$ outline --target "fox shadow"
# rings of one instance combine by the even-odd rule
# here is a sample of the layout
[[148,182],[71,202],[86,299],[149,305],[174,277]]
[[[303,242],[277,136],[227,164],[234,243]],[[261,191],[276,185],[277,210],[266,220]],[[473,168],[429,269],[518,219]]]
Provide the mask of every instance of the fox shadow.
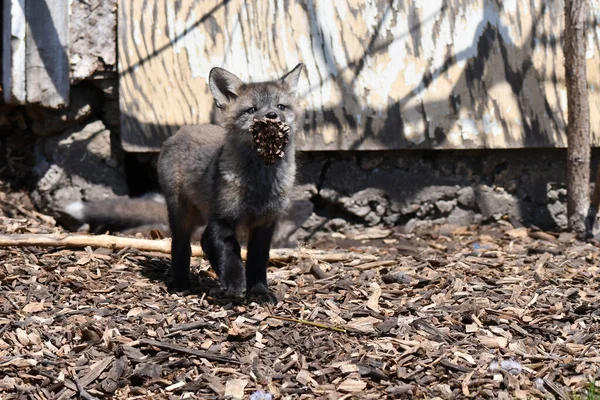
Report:
[[[141,275],[153,282],[159,282],[165,285],[166,293],[183,295],[187,297],[192,296],[202,298],[212,305],[224,306],[228,304],[241,304],[240,300],[225,296],[219,284],[218,279],[211,268],[208,270],[199,268],[198,263],[193,263],[190,275],[190,286],[189,290],[183,291],[178,290],[173,287],[170,273],[171,263],[169,258],[166,254],[164,257],[146,257],[136,261],[141,268]],[[201,263],[205,263],[200,258],[192,257],[192,260],[196,259]]]

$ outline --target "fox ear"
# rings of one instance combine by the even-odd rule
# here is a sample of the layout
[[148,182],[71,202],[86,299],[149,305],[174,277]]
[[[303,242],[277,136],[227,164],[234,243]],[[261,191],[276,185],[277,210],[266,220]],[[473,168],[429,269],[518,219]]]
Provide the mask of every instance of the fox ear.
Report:
[[296,67],[284,75],[280,80],[287,85],[289,90],[291,94],[296,94],[299,80],[300,74],[304,66],[304,63],[299,63]]
[[226,104],[238,97],[238,89],[243,83],[237,76],[222,68],[215,67],[211,69],[209,76],[209,86],[215,100],[217,107],[222,108],[226,107]]

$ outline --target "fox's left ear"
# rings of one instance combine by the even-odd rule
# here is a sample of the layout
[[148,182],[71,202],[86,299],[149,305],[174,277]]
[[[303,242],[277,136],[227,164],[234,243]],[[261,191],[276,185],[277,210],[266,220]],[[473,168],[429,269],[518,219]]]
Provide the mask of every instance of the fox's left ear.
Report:
[[284,75],[280,80],[287,85],[291,94],[296,94],[300,75],[304,65],[303,63],[299,63],[296,67]]

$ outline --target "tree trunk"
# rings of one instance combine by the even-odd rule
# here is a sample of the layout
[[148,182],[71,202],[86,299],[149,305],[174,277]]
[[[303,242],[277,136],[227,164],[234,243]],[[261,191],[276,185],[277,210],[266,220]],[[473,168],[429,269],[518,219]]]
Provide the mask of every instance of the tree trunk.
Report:
[[587,15],[587,0],[565,0],[565,32],[564,45],[566,77],[568,104],[568,126],[567,133],[568,139],[567,162],[567,209],[569,228],[580,235],[584,235],[586,231],[586,218],[589,206],[590,151],[589,111],[585,55],[586,47],[585,19]]

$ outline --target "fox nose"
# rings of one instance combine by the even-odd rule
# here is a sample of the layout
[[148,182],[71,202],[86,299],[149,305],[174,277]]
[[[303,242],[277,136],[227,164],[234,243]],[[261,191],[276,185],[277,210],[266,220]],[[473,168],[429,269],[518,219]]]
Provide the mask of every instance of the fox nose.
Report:
[[277,113],[273,112],[270,112],[266,114],[266,118],[271,119],[277,119],[278,117]]

